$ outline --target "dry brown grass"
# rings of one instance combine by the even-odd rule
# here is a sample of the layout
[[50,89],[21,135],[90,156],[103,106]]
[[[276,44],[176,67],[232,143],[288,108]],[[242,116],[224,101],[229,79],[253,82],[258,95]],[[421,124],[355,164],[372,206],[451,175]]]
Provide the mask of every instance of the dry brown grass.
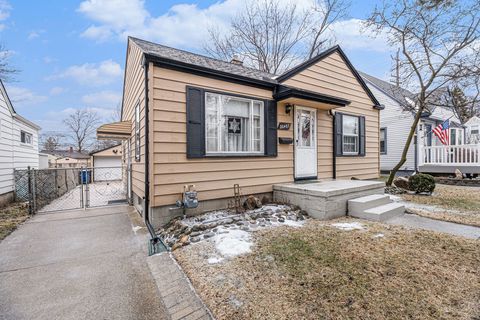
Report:
[[[268,229],[254,233],[256,243],[252,253],[214,265],[208,264],[207,259],[214,250],[212,243],[203,242],[175,251],[175,255],[199,293],[218,319],[450,319],[477,319],[480,315],[480,242],[424,231],[411,231],[375,223],[367,223],[368,230],[342,231],[318,221],[310,221],[305,227]],[[373,238],[379,232],[384,234],[384,238]]]
[[18,225],[24,222],[28,217],[28,208],[23,204],[14,203],[0,209],[0,240],[3,240],[5,238],[18,227]]
[[440,211],[422,210],[410,210],[419,215],[431,218],[476,226],[480,226],[480,187],[468,187],[440,185],[438,183],[432,196],[406,194],[400,195],[404,200],[427,205],[434,205],[440,208],[448,209],[444,212]]

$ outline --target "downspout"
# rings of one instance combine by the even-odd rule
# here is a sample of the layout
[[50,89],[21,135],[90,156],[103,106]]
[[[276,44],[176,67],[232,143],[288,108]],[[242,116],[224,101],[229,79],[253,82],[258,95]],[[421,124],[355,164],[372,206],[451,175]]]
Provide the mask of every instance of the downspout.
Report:
[[333,113],[331,108],[328,112],[333,121],[332,129],[333,128],[332,136],[333,142],[332,140],[333,146],[332,151],[333,149],[332,160],[332,178],[335,179],[336,179],[336,136],[335,138],[336,133],[336,129],[335,125],[336,123],[335,118],[335,114]]
[[150,234],[151,238],[149,244],[149,255],[155,254],[164,251],[166,251],[166,247],[161,239],[157,236],[155,231],[150,221],[150,187],[149,164],[149,97],[148,92],[149,84],[148,80],[149,72],[149,60],[144,57],[144,63],[145,99],[145,153],[144,157],[145,167],[145,180],[144,203],[144,218],[145,224]]

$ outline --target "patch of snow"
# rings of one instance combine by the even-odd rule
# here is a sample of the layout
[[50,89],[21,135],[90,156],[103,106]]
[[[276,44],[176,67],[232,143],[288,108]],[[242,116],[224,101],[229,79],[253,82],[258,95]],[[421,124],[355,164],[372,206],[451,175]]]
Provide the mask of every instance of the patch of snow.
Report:
[[132,228],[133,231],[136,235],[137,231],[138,231],[143,228],[140,226],[135,226],[133,227]]
[[256,209],[255,211],[262,210],[270,210],[274,212],[278,209],[280,209],[282,210],[290,208],[289,206],[278,204],[266,204],[268,205],[263,205],[260,209]]
[[211,264],[217,264],[223,261],[225,259],[218,257],[215,256],[213,257],[208,258],[208,263]]
[[341,230],[349,231],[356,230],[361,230],[365,229],[363,225],[364,224],[362,224],[358,222],[353,222],[349,223],[335,223],[331,225]]
[[372,237],[375,238],[383,238],[385,235],[383,233],[379,233],[377,234],[376,234]]
[[282,223],[279,222],[275,224],[286,225],[292,227],[303,227],[305,220],[301,221],[300,220],[296,221],[291,220],[287,219]]
[[214,238],[216,250],[223,256],[228,258],[243,254],[249,253],[253,244],[251,239],[251,235],[247,232],[242,230],[230,230],[230,232],[228,233],[217,234]]

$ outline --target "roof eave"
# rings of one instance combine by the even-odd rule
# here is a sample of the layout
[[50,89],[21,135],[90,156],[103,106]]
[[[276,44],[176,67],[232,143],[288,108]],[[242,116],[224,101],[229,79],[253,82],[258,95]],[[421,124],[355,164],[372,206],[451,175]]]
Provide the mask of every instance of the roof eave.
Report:
[[281,86],[279,85],[276,91],[273,95],[275,100],[280,101],[290,98],[298,98],[323,103],[329,104],[341,107],[344,107],[352,103],[348,100],[344,99],[327,95],[320,94],[313,92],[299,89],[290,87]]
[[378,110],[382,110],[382,106],[370,90],[363,79],[358,72],[351,63],[339,45],[333,47],[304,62],[297,66],[289,70],[275,79],[280,83],[283,82],[325,58],[335,52],[338,52],[353,74],[362,87],[374,104],[373,107]]
[[216,78],[232,82],[235,82],[252,86],[264,88],[269,89],[273,89],[277,84],[277,82],[273,80],[271,81],[266,81],[258,79],[252,78],[204,67],[179,61],[162,57],[149,53],[144,52],[145,57],[146,61],[152,62],[155,66],[171,69],[178,70],[190,73],[198,74],[204,76]]

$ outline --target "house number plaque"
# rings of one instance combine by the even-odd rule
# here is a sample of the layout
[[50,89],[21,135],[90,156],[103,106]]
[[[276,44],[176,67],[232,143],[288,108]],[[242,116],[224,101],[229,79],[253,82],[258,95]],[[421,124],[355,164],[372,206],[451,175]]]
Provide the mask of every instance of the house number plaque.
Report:
[[290,125],[290,123],[280,122],[278,125],[278,130],[289,130],[290,128],[291,123]]

